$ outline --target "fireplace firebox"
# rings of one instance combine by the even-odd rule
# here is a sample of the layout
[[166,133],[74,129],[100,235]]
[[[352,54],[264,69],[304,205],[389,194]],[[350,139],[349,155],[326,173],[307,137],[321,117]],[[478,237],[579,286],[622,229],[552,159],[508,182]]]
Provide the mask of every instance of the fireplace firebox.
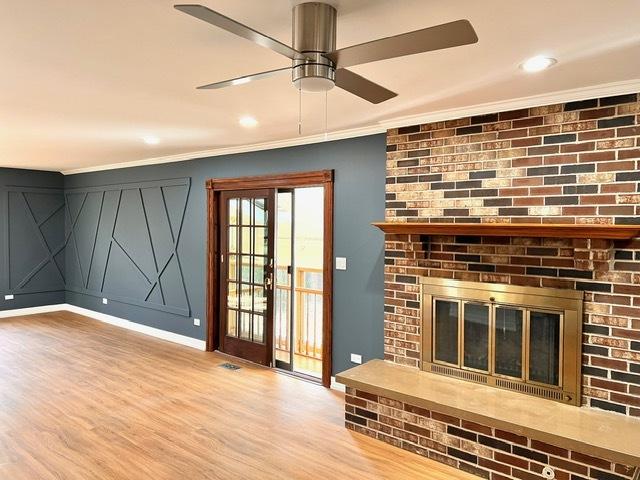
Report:
[[423,313],[422,318],[422,370],[442,374],[574,405],[580,405],[581,335],[583,292],[579,291],[460,281],[436,278],[422,278]]

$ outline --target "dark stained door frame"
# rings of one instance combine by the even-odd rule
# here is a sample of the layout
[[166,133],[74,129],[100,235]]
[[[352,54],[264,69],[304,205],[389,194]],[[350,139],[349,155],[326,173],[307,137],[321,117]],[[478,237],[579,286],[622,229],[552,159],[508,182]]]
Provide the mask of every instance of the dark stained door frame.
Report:
[[333,246],[334,174],[333,170],[317,171],[222,179],[211,179],[206,182],[208,223],[207,232],[208,239],[207,254],[207,351],[214,351],[219,347],[221,338],[219,317],[220,307],[220,273],[218,269],[220,249],[220,227],[219,223],[220,205],[220,193],[224,191],[289,188],[316,186],[324,186],[323,293],[323,340],[322,385],[330,388],[332,368],[332,331],[333,309]]

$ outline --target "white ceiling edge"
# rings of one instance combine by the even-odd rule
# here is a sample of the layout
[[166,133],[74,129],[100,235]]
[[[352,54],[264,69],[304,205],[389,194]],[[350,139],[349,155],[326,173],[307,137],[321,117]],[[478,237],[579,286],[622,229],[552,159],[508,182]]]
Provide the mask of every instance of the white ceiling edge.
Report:
[[268,142],[207,150],[164,156],[132,161],[66,170],[60,171],[64,175],[69,175],[124,168],[144,166],[200,159],[210,157],[246,153],[318,143],[358,137],[386,132],[387,128],[379,123],[371,126],[337,131],[307,136],[303,136],[287,139]]
[[385,132],[389,129],[412,125],[421,124],[500,112],[610,96],[620,95],[640,92],[640,78],[626,81],[616,82],[572,89],[513,99],[437,111],[423,114],[398,117],[378,122],[372,126],[342,130],[315,135],[298,137],[276,141],[199,151],[96,166],[65,170],[60,172],[64,175],[69,175],[116,169],[137,167],[184,161],[209,157],[253,152],[353,138]]

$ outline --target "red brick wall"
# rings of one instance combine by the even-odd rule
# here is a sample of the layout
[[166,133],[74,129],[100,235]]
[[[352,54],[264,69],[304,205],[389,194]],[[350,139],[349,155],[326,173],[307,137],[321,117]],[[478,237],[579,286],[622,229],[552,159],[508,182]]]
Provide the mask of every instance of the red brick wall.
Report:
[[[386,221],[402,222],[523,222],[640,224],[640,100],[633,94],[493,114],[388,130],[387,151]],[[640,417],[640,239],[623,242],[592,240],[388,235],[386,239],[385,278],[385,358],[419,368],[420,348],[420,302],[418,277],[423,275],[477,281],[585,290],[583,365],[583,404]]]

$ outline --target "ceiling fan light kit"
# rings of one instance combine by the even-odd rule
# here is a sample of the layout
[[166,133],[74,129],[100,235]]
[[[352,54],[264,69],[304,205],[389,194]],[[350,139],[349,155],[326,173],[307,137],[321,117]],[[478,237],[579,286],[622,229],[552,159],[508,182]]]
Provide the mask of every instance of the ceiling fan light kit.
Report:
[[272,50],[291,59],[292,66],[205,85],[200,89],[214,89],[237,85],[291,71],[293,84],[299,90],[309,92],[326,92],[337,86],[376,105],[392,98],[397,94],[347,69],[351,66],[430,51],[475,43],[479,40],[468,20],[459,20],[407,33],[380,39],[336,50],[337,10],[329,4],[317,2],[300,3],[293,7],[292,36],[293,48],[202,5],[174,5],[178,10]]
[[323,54],[335,50],[336,38],[337,10],[332,6],[322,3],[302,3],[293,7],[293,48],[304,54],[306,58],[293,60],[292,75],[292,80],[295,87],[305,92],[322,92],[330,90],[335,86],[336,76],[335,64]]

